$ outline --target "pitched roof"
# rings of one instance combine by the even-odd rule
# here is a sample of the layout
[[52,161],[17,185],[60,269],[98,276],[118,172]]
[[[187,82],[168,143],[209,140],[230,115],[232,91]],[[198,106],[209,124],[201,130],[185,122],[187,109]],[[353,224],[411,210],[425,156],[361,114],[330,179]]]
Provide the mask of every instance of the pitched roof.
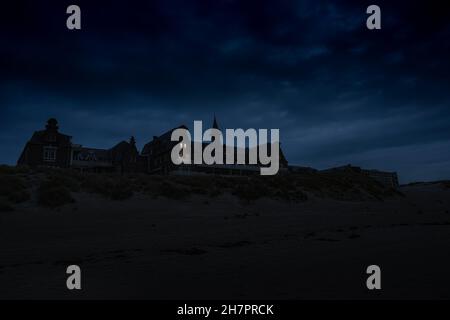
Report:
[[133,153],[137,154],[138,152],[136,146],[131,144],[130,143],[125,141],[121,141],[109,150],[111,157],[114,161],[119,161],[123,160],[124,156],[127,154]]
[[141,153],[142,155],[146,155],[150,153],[151,146],[157,141],[167,142],[171,142],[171,136],[173,131],[177,129],[189,129],[184,125],[180,125],[179,127],[173,128],[163,134],[159,136],[154,136],[153,140],[149,142],[146,144],[145,145]]
[[[41,130],[39,131],[35,131],[32,136],[29,142],[35,144],[43,144],[47,143],[46,139],[45,139],[48,132],[47,130]],[[72,137],[68,135],[62,134],[58,132],[56,132],[56,135],[62,138],[59,142],[65,142],[70,145]]]

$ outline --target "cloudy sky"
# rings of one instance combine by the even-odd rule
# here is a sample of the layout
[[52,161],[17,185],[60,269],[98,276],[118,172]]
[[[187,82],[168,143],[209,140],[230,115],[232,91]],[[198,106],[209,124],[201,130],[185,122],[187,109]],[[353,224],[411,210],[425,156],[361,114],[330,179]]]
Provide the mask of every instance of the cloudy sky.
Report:
[[[32,131],[41,129],[49,117],[57,117],[62,132],[73,136],[73,141],[87,146],[107,148],[134,134],[140,147],[152,137],[182,123],[192,128],[193,120],[202,120],[209,124],[215,112],[221,128],[279,128],[283,150],[291,164],[323,168],[350,163],[364,167],[398,171],[401,181],[450,179],[450,19],[445,11],[432,1],[341,1],[210,0],[111,1],[20,1],[2,6],[0,22],[0,163],[14,164]],[[382,30],[371,31],[366,28],[366,7],[375,2],[382,9]],[[71,4],[79,4],[82,14],[82,31],[69,31],[66,27],[66,7]]]

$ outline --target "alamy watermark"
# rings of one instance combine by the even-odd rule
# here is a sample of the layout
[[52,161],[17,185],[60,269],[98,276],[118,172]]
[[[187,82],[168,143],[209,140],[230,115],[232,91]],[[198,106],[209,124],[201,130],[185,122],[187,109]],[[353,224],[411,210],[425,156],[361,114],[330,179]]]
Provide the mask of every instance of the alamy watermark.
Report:
[[[69,5],[66,10],[66,13],[71,15],[66,19],[66,25],[69,30],[81,30],[81,8],[77,5]],[[371,5],[366,8],[366,13],[371,15],[366,19],[366,25],[369,30],[377,30],[381,29],[381,8],[377,5]]]
[[[179,142],[172,148],[171,157],[172,162],[176,165],[187,164],[205,164],[209,165],[218,164],[224,164],[231,165],[238,164],[261,165],[260,170],[260,175],[274,175],[278,173],[279,167],[279,151],[280,147],[279,136],[279,129],[270,129],[270,136],[268,129],[260,129],[258,130],[250,128],[245,131],[242,129],[225,129],[225,142],[221,130],[213,128],[207,130],[203,133],[203,129],[202,121],[194,121],[194,141],[188,129],[180,128],[173,131],[170,140]],[[210,142],[204,146],[203,141]],[[248,147],[245,146],[248,141]]]

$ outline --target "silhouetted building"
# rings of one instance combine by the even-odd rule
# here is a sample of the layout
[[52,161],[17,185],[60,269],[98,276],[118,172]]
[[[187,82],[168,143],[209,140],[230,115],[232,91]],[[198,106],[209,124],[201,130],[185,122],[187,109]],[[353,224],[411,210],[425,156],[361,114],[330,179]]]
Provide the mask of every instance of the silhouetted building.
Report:
[[109,149],[101,149],[84,147],[80,145],[72,144],[72,155],[70,167],[83,171],[98,172],[118,172],[123,173],[130,172],[128,173],[141,171],[139,161],[141,157],[136,147],[134,137],[131,138],[129,142],[123,141]]
[[172,171],[176,170],[177,166],[172,163],[171,158],[171,154],[172,148],[179,142],[171,141],[171,136],[173,131],[177,129],[188,129],[183,125],[172,129],[165,133],[160,136],[153,136],[153,140],[146,144],[143,149],[141,154],[146,160],[146,171],[149,173],[159,173],[166,174]]
[[136,147],[136,142],[134,137],[132,136],[129,142],[123,141],[119,143],[115,146],[109,150],[112,164],[116,169],[118,171],[122,173],[129,172],[137,172],[139,168],[138,165],[139,153]]
[[[60,133],[57,120],[52,118],[47,121],[46,130],[36,131],[27,143],[19,158],[17,164],[33,167],[43,166],[48,167],[71,168],[83,171],[96,172],[108,172],[131,173],[136,172],[166,174],[193,174],[248,175],[260,173],[260,168],[265,166],[258,160],[256,164],[249,164],[250,147],[240,148],[223,145],[223,164],[194,164],[193,157],[194,143],[200,142],[191,142],[191,155],[184,155],[191,158],[191,164],[174,165],[171,159],[172,148],[180,141],[171,141],[172,132],[177,129],[188,129],[183,125],[172,129],[160,136],[154,136],[152,140],[146,144],[140,155],[136,145],[135,137],[131,137],[129,141],[122,141],[109,149],[103,149],[84,147],[78,144],[73,144],[71,136]],[[387,172],[376,170],[368,170],[348,165],[329,169],[323,171],[334,171],[349,170],[361,173],[375,180],[384,185],[396,188],[399,184],[396,172]],[[279,173],[289,172],[294,173],[310,173],[318,171],[310,167],[289,166],[280,146],[279,151]],[[237,163],[237,156],[239,150],[245,155],[245,164],[226,164],[226,155],[234,152],[234,163]],[[214,114],[212,128],[219,129],[217,120]],[[200,147],[202,151],[211,142],[202,142]],[[261,145],[253,147],[258,155]],[[269,158],[271,147],[268,142],[267,149]]]
[[384,185],[387,186],[395,188],[399,187],[399,185],[398,176],[396,172],[387,172],[376,170],[372,170],[362,169],[362,173],[366,175]]
[[[197,173],[230,174],[246,175],[260,173],[260,168],[264,166],[259,161],[255,164],[226,164],[226,155],[234,151],[234,163],[237,163],[238,151],[242,151],[245,156],[245,163],[249,163],[249,156],[251,149],[234,147],[223,145],[223,164],[194,164],[193,152],[189,155],[192,164],[174,165],[171,159],[171,153],[174,146],[180,142],[171,141],[172,132],[177,128],[187,129],[186,125],[172,129],[160,136],[154,136],[152,140],[145,145],[141,154],[137,150],[135,140],[132,136],[129,142],[123,141],[109,149],[102,149],[86,147],[79,144],[75,144],[71,142],[72,137],[58,132],[58,127],[56,119],[49,119],[45,130],[35,132],[30,140],[26,145],[18,161],[18,165],[27,165],[32,167],[43,166],[66,168],[70,167],[81,171],[98,172],[140,172],[166,174],[172,173],[185,174]],[[279,152],[279,173],[287,170],[288,163],[280,147]],[[219,129],[218,121],[214,115],[212,128]],[[202,151],[211,142],[203,142],[200,147]],[[270,156],[271,146],[267,145],[268,156]],[[260,145],[254,147],[258,155]],[[191,150],[195,149],[194,142],[191,142]]]
[[47,121],[46,129],[44,130],[34,132],[30,140],[26,143],[25,147],[20,156],[18,161],[18,165],[28,165],[33,167],[38,166],[44,166],[66,168],[70,166],[72,145],[71,141],[72,137],[59,132],[58,124],[56,119],[52,118]]
[[318,172],[318,170],[314,168],[310,167],[301,166],[291,165],[287,167],[291,173],[305,174],[306,173],[314,173]]
[[[200,144],[200,142],[191,141],[191,153],[189,156],[191,160],[191,164],[174,165],[171,159],[171,153],[174,146],[181,142],[171,141],[172,132],[177,129],[188,129],[183,125],[180,126],[172,129],[160,136],[154,136],[150,142],[145,145],[141,154],[147,158],[147,169],[149,173],[172,174],[199,174],[204,173],[226,175],[243,175],[260,174],[260,169],[263,165],[261,163],[253,164],[249,164],[249,156],[250,150],[248,147],[240,149],[245,155],[245,164],[226,164],[226,157],[227,153],[234,152],[234,163],[237,163],[238,146],[233,148],[224,144],[223,147],[223,155],[222,164],[194,164],[194,152],[195,144]],[[288,163],[280,147],[279,152],[279,172],[286,172]],[[216,117],[214,116],[212,128],[220,130]],[[209,142],[203,142],[199,148],[203,151],[205,147],[209,145]],[[267,147],[269,157],[271,149],[269,143]],[[256,146],[256,152],[259,153],[259,146]]]
[[90,148],[72,144],[72,150],[71,167],[78,169],[82,171],[99,172],[113,172],[113,167],[110,158],[109,150],[104,149]]
[[139,154],[136,145],[134,137],[131,137],[130,142],[122,141],[110,149],[103,149],[84,147],[81,145],[72,143],[72,137],[64,134],[59,133],[56,119],[50,118],[47,123],[46,129],[41,131],[36,131],[26,145],[18,161],[17,165],[27,165],[31,167],[37,167],[42,166],[46,167],[71,168],[78,169],[82,171],[101,172],[135,172],[142,170],[140,164],[143,159]]
[[387,172],[383,171],[375,170],[362,169],[362,168],[350,165],[346,165],[344,166],[338,167],[322,170],[323,172],[344,171],[351,171],[361,173],[377,181],[383,185],[389,187],[397,188],[399,185],[397,172]]

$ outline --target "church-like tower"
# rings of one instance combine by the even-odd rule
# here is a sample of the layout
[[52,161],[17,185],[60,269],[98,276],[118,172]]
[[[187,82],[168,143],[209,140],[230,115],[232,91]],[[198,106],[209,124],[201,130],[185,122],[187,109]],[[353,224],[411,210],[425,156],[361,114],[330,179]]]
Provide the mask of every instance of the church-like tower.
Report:
[[220,130],[219,127],[218,123],[217,122],[215,114],[214,115],[214,116],[212,128],[219,130]]

